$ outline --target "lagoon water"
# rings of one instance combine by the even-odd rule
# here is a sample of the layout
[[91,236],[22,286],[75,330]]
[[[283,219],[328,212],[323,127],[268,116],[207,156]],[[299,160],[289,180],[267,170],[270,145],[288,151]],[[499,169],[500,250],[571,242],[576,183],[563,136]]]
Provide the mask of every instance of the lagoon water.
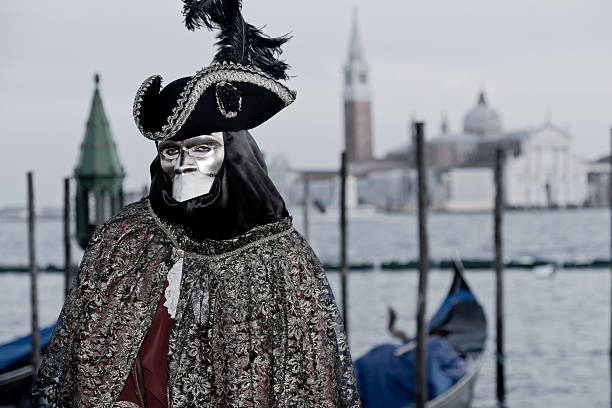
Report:
[[[553,279],[538,279],[528,270],[507,270],[505,277],[507,407],[610,407],[610,368],[608,354],[610,331],[610,275],[607,269],[596,270],[562,270]],[[610,246],[609,212],[604,210],[570,210],[564,211],[507,212],[504,225],[505,253],[509,258],[534,257],[560,261],[607,258]],[[399,315],[398,327],[414,334],[418,274],[414,271],[375,271],[350,273],[348,288],[350,346],[354,358],[361,356],[376,344],[394,341],[386,331],[388,306],[393,306]],[[375,262],[416,259],[418,250],[416,216],[412,214],[378,214],[354,216],[349,225],[349,254],[351,262]],[[433,214],[429,218],[430,248],[433,259],[446,259],[456,255],[468,258],[493,259],[492,218],[490,214]],[[494,314],[494,274],[490,271],[467,272],[467,280],[482,303],[489,319],[489,336],[486,358],[476,386],[475,408],[495,407]],[[25,333],[29,326],[29,280],[26,274],[0,273],[1,300],[0,343]],[[338,220],[335,216],[313,215],[310,228],[312,246],[324,262],[336,263],[338,258]],[[0,221],[0,257],[2,264],[27,264],[26,225],[21,221]],[[40,220],[37,224],[37,244],[39,264],[63,264],[60,220]],[[50,324],[56,318],[62,303],[63,279],[60,274],[46,273],[40,275],[39,289],[41,324]],[[447,270],[432,270],[429,281],[428,312],[433,312],[448,290],[453,275]],[[327,275],[338,298],[339,292],[339,275],[331,272]],[[301,228],[300,212],[295,210],[295,226]],[[75,260],[82,253],[75,247]]]

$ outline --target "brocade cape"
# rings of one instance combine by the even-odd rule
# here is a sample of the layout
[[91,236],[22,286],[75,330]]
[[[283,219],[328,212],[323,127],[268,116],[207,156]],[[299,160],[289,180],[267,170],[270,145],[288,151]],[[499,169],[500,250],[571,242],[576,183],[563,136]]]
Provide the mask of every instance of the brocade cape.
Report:
[[312,249],[292,226],[290,218],[255,228],[233,239],[222,241],[207,240],[197,241],[189,238],[181,227],[159,219],[145,199],[125,208],[97,231],[85,253],[71,292],[65,303],[36,380],[32,398],[51,407],[113,407],[124,385],[155,314],[169,269],[183,256],[183,265],[179,299],[168,351],[168,395],[170,407],[359,407],[360,403],[343,325],[323,269]]

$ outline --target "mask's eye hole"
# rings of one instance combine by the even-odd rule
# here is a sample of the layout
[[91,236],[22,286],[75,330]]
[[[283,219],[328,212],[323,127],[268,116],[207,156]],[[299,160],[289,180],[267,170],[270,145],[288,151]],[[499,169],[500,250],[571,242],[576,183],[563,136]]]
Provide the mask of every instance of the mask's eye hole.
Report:
[[203,157],[207,155],[212,149],[210,146],[206,145],[200,145],[190,148],[189,151],[190,155],[191,155],[195,157]]
[[162,157],[167,160],[172,160],[176,159],[179,155],[179,149],[178,149],[174,147],[170,147],[163,149],[161,152]]

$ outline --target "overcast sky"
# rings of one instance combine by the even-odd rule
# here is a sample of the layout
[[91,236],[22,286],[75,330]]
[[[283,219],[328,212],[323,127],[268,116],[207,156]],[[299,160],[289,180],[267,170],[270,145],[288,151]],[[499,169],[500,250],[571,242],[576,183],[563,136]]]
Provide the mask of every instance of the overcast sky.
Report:
[[[505,130],[543,124],[549,111],[554,122],[572,133],[574,154],[589,159],[607,154],[612,116],[612,3],[608,0],[517,0],[502,2],[467,0],[443,0],[429,1],[383,0],[376,2],[360,0],[243,0],[245,19],[273,36],[291,32],[294,38],[285,47],[284,58],[292,65],[289,87],[298,91],[297,102],[252,132],[269,158],[283,153],[295,167],[336,167],[343,140],[341,68],[346,58],[353,5],[359,7],[359,22],[365,54],[371,68],[375,151],[378,155],[407,141],[407,125],[412,115],[426,122],[427,137],[435,137],[444,111],[448,116],[451,130],[460,130],[465,112],[476,102],[478,90],[485,88],[490,104],[500,112]],[[101,73],[101,93],[121,159],[127,172],[126,190],[140,189],[148,180],[148,165],[155,153],[154,144],[140,135],[131,118],[134,93],[147,76],[160,73],[167,83],[209,64],[213,54],[213,34],[205,31],[189,32],[182,27],[181,2],[176,0],[37,1],[3,1],[0,17],[0,113],[3,153],[0,163],[0,206],[25,203],[25,171],[34,170],[39,206],[61,206],[62,178],[73,173],[92,97],[94,72]]]

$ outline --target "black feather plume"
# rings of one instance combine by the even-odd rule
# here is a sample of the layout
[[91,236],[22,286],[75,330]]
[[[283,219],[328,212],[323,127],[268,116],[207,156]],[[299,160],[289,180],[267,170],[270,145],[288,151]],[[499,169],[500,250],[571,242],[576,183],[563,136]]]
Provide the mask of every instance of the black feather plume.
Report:
[[289,40],[288,36],[272,38],[266,35],[259,29],[247,23],[241,15],[241,0],[183,0],[184,4],[183,12],[186,27],[190,30],[205,27],[211,30],[218,29],[217,42],[218,51],[214,58],[214,62],[232,62],[247,66],[253,66],[275,79],[287,79],[288,65],[277,58],[282,53],[281,46]]
[[218,19],[218,13],[220,9],[220,5],[218,1],[214,0],[184,0],[183,13],[187,29],[192,31],[199,28],[203,27],[203,26],[211,30],[218,28],[217,23],[214,21]]

